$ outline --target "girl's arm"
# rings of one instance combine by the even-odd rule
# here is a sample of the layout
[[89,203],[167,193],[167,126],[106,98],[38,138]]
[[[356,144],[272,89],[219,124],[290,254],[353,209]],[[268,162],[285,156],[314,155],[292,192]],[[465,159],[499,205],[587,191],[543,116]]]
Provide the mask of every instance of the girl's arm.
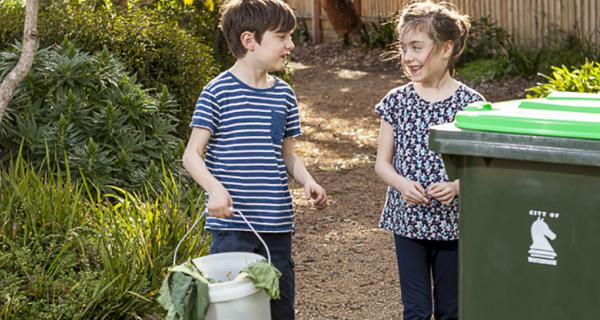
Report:
[[227,190],[208,170],[204,161],[203,156],[205,148],[211,136],[211,131],[200,128],[193,128],[192,133],[185,150],[182,159],[183,166],[196,182],[210,195],[207,207],[209,215],[218,218],[227,218],[232,216],[232,212],[233,202]]
[[394,151],[394,129],[388,122],[382,119],[381,124],[377,155],[375,166],[375,170],[378,176],[385,182],[400,192],[403,200],[410,204],[423,204],[429,202],[425,191],[421,185],[417,182],[407,179],[399,174],[397,172],[392,164]]
[[295,181],[304,186],[305,195],[307,199],[313,199],[315,207],[320,210],[327,206],[327,196],[325,191],[314,179],[308,171],[302,159],[294,153],[294,146],[295,142],[293,138],[287,138],[283,140],[282,149],[282,156],[289,174]]

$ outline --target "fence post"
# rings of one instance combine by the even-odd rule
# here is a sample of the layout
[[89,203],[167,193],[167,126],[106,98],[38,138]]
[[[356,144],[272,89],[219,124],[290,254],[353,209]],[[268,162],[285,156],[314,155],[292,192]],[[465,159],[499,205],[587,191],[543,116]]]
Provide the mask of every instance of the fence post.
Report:
[[313,44],[318,44],[322,43],[323,39],[322,31],[321,18],[321,7],[320,0],[313,0],[312,3],[312,9],[311,7],[312,15],[312,22],[313,40]]
[[362,16],[362,0],[353,0],[354,8],[359,18],[363,17]]

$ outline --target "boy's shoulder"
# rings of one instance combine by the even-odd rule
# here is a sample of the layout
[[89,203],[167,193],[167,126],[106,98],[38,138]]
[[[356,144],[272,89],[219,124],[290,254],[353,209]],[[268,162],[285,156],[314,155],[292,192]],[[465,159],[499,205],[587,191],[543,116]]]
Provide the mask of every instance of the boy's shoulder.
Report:
[[215,94],[222,88],[227,84],[231,84],[233,79],[231,75],[230,76],[229,71],[223,71],[218,75],[211,80],[204,86],[203,91],[214,95]]
[[276,82],[275,89],[285,91],[295,96],[295,92],[290,84],[288,83],[284,80],[274,75],[273,76]]

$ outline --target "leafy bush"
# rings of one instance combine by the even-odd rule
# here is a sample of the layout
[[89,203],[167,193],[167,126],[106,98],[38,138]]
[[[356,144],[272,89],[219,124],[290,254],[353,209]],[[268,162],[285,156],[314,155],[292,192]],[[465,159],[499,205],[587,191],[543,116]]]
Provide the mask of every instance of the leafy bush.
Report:
[[495,58],[505,53],[509,43],[510,36],[508,32],[495,24],[497,23],[489,16],[482,16],[479,20],[473,21],[468,40],[460,61],[463,63],[479,59],[486,59]]
[[470,82],[476,82],[484,80],[491,80],[496,78],[504,74],[506,67],[506,61],[502,59],[482,59],[484,58],[470,61],[466,63],[461,67],[457,71],[457,75],[461,78],[466,80]]
[[529,92],[528,97],[532,98],[537,97],[545,97],[551,91],[566,91],[581,92],[596,93],[600,92],[600,63],[597,61],[587,61],[579,67],[575,67],[569,68],[565,66],[555,67],[557,66],[552,67],[553,72],[550,76],[541,74],[540,75],[548,82],[544,83],[540,83],[536,86],[527,90]]
[[379,18],[377,22],[365,23],[360,31],[360,38],[362,43],[368,48],[375,48],[392,49],[396,41],[396,33],[395,29],[397,23],[395,14],[383,18]]
[[[531,77],[539,73],[547,73],[552,71],[550,66],[561,65],[580,65],[587,59],[596,60],[600,57],[600,48],[589,39],[579,35],[559,30],[549,30],[545,37],[540,45],[528,45],[525,41],[517,42],[515,38],[502,28],[498,27],[490,17],[482,17],[479,21],[475,21],[465,51],[461,60],[461,66],[469,70],[459,70],[460,73],[476,76],[478,72],[472,68],[476,66],[489,68],[480,75],[484,78],[508,75],[515,75]],[[494,64],[489,59],[497,60]]]
[[[38,52],[31,72],[16,93],[0,126],[0,144],[4,153],[2,160],[15,159],[21,147],[26,159],[34,163],[42,163],[48,148],[65,169],[68,164],[88,177],[98,186],[115,185],[127,188],[139,188],[147,181],[156,182],[159,163],[163,160],[169,169],[177,170],[182,141],[176,135],[177,118],[175,104],[166,89],[156,93],[141,88],[125,71],[123,65],[106,50],[91,55],[78,50],[68,42],[61,47],[46,48]],[[16,63],[20,54],[18,48],[0,54],[0,77],[5,75]]]
[[[141,8],[133,8],[127,12],[111,11],[102,6],[93,9],[87,2],[67,4],[59,1],[50,3],[40,11],[39,20],[40,46],[45,47],[61,43],[67,39],[86,52],[95,53],[106,47],[122,61],[128,71],[136,75],[138,81],[146,87],[158,88],[165,84],[181,107],[177,115],[181,123],[179,130],[181,137],[186,132],[195,101],[204,85],[220,71],[220,66],[215,60],[213,51],[208,40],[192,35],[167,16],[163,16],[159,11]],[[0,47],[14,43],[14,39],[22,39],[22,27],[14,28],[22,25],[24,10],[10,10],[0,7],[0,20],[7,22],[0,25]]]
[[[117,189],[108,194],[98,194],[54,168],[39,170],[28,164],[20,156],[0,173],[0,294],[0,319],[136,319],[162,313],[155,300],[166,267],[170,266],[174,249],[202,208],[201,196],[197,187],[185,192],[177,187],[178,183],[170,174],[163,174],[161,193],[151,198],[148,193],[131,193]],[[198,237],[188,237],[180,250],[180,257],[196,257],[207,253],[207,245]]]

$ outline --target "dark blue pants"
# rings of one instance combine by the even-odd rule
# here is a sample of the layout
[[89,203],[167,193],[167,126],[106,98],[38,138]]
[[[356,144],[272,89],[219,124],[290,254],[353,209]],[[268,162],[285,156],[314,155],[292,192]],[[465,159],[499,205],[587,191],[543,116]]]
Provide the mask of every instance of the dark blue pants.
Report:
[[[447,320],[458,319],[458,240],[452,241],[435,241],[411,239],[395,235],[396,252],[399,269],[403,308],[403,320],[430,320],[432,315],[432,309],[436,320]],[[434,307],[432,308],[432,299]]]
[[[271,312],[272,320],[293,320],[295,316],[294,308],[295,296],[295,280],[294,263],[292,257],[292,233],[260,233],[261,236],[269,248],[271,256],[271,261],[282,274],[280,281],[280,288],[281,298],[278,300],[271,300]],[[212,241],[210,251],[211,254],[227,252],[250,252],[259,254],[265,257],[267,256],[265,249],[260,241],[253,232],[235,231],[225,231],[211,230],[212,236]]]

